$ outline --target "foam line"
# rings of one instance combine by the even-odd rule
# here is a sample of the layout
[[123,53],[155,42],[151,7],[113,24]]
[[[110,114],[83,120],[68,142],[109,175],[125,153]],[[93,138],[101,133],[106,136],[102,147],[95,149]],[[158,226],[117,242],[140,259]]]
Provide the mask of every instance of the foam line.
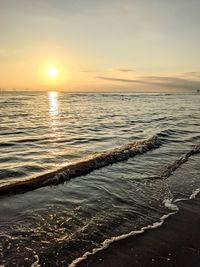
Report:
[[90,252],[90,251],[85,252],[81,257],[77,258],[71,262],[68,266],[69,267],[76,267],[78,263],[82,262],[83,260],[87,259],[88,256],[95,255],[96,253],[109,247],[110,244],[117,241],[128,238],[128,237],[144,233],[147,230],[154,229],[162,226],[164,222],[168,217],[177,213],[179,209],[176,205],[171,202],[174,200],[170,199],[165,199],[163,202],[166,207],[172,211],[172,212],[169,213],[162,216],[159,221],[154,222],[153,224],[142,227],[140,230],[135,230],[128,233],[113,237],[102,242],[99,247],[95,248]]

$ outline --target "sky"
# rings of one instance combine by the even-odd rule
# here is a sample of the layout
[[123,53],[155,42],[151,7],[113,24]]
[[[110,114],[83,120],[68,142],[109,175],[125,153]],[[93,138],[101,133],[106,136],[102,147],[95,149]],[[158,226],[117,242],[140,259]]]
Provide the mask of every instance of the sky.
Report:
[[[43,90],[88,91],[120,91],[141,92],[139,91],[155,92],[159,91],[182,92],[195,91],[200,88],[200,34],[199,30],[200,20],[200,0],[100,0],[0,0],[0,88],[4,89],[29,90]],[[58,76],[54,78],[48,76],[48,71],[52,66],[58,70]]]

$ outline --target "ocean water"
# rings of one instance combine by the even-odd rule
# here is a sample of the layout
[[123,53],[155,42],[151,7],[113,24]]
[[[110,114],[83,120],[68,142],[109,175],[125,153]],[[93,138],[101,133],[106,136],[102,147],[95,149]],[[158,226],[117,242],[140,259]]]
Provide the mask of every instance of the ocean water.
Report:
[[[0,264],[6,266],[77,266],[79,261],[102,248],[106,248],[110,242],[114,242],[121,238],[138,233],[150,227],[156,227],[161,224],[166,217],[178,211],[176,202],[194,197],[200,187],[200,94],[71,94],[58,92],[28,93],[17,92],[13,93],[0,93],[0,192],[2,187],[8,184],[12,186],[12,193],[0,193]],[[43,174],[47,175],[53,171],[69,167],[70,163],[84,161],[90,157],[94,163],[86,175],[78,175],[61,183],[40,187],[34,190],[29,189],[24,192],[15,192],[15,185],[27,180],[32,181]],[[98,157],[98,165],[95,158],[98,152],[109,152],[105,162],[105,157]],[[141,148],[145,143],[157,141],[149,147]],[[122,150],[130,156],[121,157]],[[117,157],[115,148],[119,148]],[[136,146],[140,147],[136,154]]]

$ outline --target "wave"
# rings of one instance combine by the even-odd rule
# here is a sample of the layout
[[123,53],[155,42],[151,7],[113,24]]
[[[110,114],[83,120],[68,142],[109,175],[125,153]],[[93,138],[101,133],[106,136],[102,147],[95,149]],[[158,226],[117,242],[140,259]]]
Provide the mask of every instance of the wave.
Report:
[[168,165],[166,169],[156,178],[159,178],[163,179],[167,178],[177,169],[183,164],[188,161],[188,160],[191,156],[195,154],[200,153],[200,144],[199,144],[194,147],[188,152],[178,159],[174,161],[171,165]]
[[9,143],[0,143],[0,148],[4,148],[11,147],[15,145],[15,143],[11,143],[7,142]]
[[85,252],[82,256],[81,256],[72,261],[68,266],[69,267],[75,267],[81,262],[85,260],[90,256],[94,255],[100,251],[105,249],[109,247],[112,243],[125,239],[129,237],[141,234],[148,230],[153,229],[155,229],[162,226],[166,219],[172,215],[176,214],[179,210],[178,206],[172,203],[173,199],[165,199],[163,202],[164,204],[171,212],[160,217],[160,219],[152,224],[142,227],[141,229],[132,231],[128,233],[113,237],[109,239],[104,240],[100,245],[99,247],[92,249],[91,253],[90,251]]
[[119,162],[127,160],[135,155],[142,154],[152,149],[157,148],[161,145],[161,143],[157,135],[156,135],[151,138],[143,141],[138,141],[104,152],[96,153],[71,163],[68,165],[62,168],[39,176],[6,182],[0,185],[0,194],[7,194],[23,192],[29,191],[41,187],[61,183],[72,178],[87,174],[97,169]]
[[69,267],[75,267],[81,262],[85,260],[90,256],[94,255],[100,251],[106,249],[113,243],[127,238],[133,236],[141,234],[149,230],[158,228],[162,226],[167,218],[179,212],[179,208],[175,203],[182,201],[185,201],[193,199],[200,193],[200,188],[195,189],[188,198],[180,199],[173,200],[173,198],[167,198],[163,200],[163,202],[164,206],[170,210],[170,212],[160,217],[160,219],[152,224],[145,226],[138,230],[134,230],[128,233],[123,234],[118,236],[115,236],[109,239],[104,240],[100,245],[101,246],[92,249],[92,251],[88,251],[86,252],[81,256],[73,260],[68,266]]
[[158,132],[158,136],[161,137],[177,136],[178,134],[178,136],[181,135],[194,133],[194,131],[179,129],[169,129],[171,128],[163,130],[159,133]]

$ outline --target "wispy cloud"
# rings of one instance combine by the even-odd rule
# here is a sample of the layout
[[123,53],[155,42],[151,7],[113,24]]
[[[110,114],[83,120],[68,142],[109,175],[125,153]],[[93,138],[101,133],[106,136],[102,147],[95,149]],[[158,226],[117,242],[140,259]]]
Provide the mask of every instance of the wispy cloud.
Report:
[[95,77],[98,79],[109,81],[113,81],[125,83],[131,83],[148,85],[165,88],[176,89],[190,89],[195,90],[200,88],[200,80],[195,80],[183,78],[171,77],[148,76],[146,76],[140,77],[136,79],[127,79],[110,77],[100,76]]
[[132,69],[118,69],[118,71],[123,72],[134,72],[134,70]]
[[190,72],[184,72],[182,75],[185,77],[189,77],[200,78],[200,72],[192,71]]
[[81,70],[78,72],[87,73],[93,73],[95,71],[91,70]]
[[147,82],[148,83],[155,85],[166,86],[164,87],[179,89],[198,89],[200,86],[200,80],[195,80],[183,78],[173,77],[161,77],[153,76],[149,76],[147,77],[143,77]]
[[143,82],[142,80],[130,79],[116,78],[112,77],[100,76],[96,76],[97,79],[105,80],[110,81],[115,81],[129,83],[143,83]]

